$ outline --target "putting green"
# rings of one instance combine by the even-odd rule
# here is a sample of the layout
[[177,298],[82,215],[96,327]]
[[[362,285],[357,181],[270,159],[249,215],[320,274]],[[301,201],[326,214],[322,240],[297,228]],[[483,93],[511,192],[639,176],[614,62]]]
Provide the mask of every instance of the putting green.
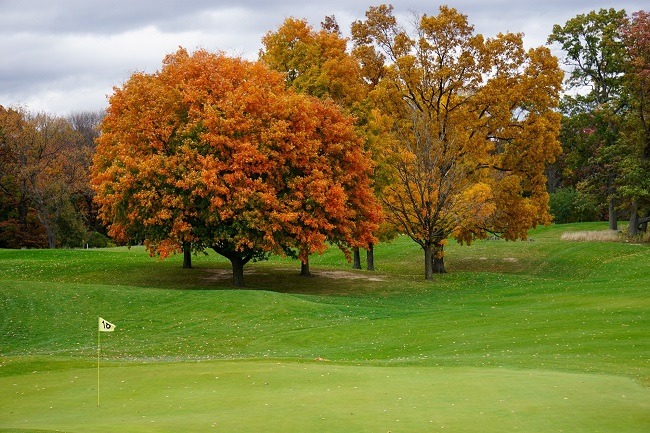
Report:
[[278,362],[270,361],[222,361],[151,364],[116,364],[101,367],[100,403],[97,407],[97,370],[92,368],[42,372],[0,378],[0,432],[60,431],[65,432],[294,432],[428,432],[435,431],[468,432],[644,432],[650,431],[650,390],[628,378],[612,376],[541,371],[475,368],[396,367],[337,365],[328,362],[314,363]]

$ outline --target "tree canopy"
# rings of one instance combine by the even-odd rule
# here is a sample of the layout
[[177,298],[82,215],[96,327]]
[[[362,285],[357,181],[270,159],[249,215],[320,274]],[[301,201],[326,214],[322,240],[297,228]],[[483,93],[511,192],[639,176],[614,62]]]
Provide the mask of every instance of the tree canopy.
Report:
[[620,216],[630,217],[630,235],[646,229],[650,219],[649,34],[649,13],[607,9],[581,14],[554,28],[547,41],[563,49],[567,80],[562,90],[563,73],[548,47],[524,48],[521,33],[477,34],[468,17],[452,7],[441,6],[434,15],[414,13],[409,23],[400,22],[391,5],[370,6],[363,20],[353,21],[348,38],[331,15],[316,29],[303,19],[290,18],[264,36],[258,62],[199,49],[191,53],[182,48],[164,58],[159,72],[135,73],[113,91],[106,113],[77,113],[65,118],[0,106],[0,247],[80,246],[96,235],[108,234],[121,244],[145,244],[149,253],[163,258],[182,251],[190,267],[192,254],[211,249],[231,260],[235,285],[242,285],[244,264],[279,253],[300,259],[308,275],[308,257],[335,244],[360,268],[359,248],[367,248],[370,270],[373,244],[402,232],[422,247],[425,259],[424,274],[430,280],[435,272],[445,272],[444,247],[450,238],[464,244],[493,235],[510,240],[525,239],[530,228],[550,222],[549,191],[553,195],[555,221],[603,218],[608,211],[612,229]]
[[636,236],[641,226],[646,227],[650,219],[650,155],[650,13],[643,11],[638,11],[629,18],[622,30],[623,41],[628,59],[624,83],[629,99],[630,110],[623,127],[622,142],[624,157],[621,166],[621,179],[619,191],[630,207],[630,220],[629,231],[632,236]]
[[[271,253],[301,256],[325,250],[327,240],[333,240],[344,249],[372,236],[373,224],[360,230],[354,223],[363,202],[374,200],[369,177],[373,165],[363,150],[352,119],[343,115],[335,104],[295,92],[285,86],[283,76],[262,64],[200,50],[191,54],[182,49],[164,59],[162,70],[154,74],[133,74],[123,87],[115,89],[102,128],[93,167],[93,181],[102,218],[109,226],[109,234],[124,242],[145,242],[150,251],[164,257],[189,243],[195,251],[210,248],[231,260],[235,285],[243,285],[243,265]],[[350,194],[352,184],[357,194]]]

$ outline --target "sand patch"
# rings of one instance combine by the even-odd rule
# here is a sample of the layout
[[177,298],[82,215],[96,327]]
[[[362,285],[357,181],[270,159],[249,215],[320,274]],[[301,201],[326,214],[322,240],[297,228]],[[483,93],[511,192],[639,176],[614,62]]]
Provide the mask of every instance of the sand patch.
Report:
[[357,273],[346,271],[317,271],[311,273],[316,277],[322,277],[336,279],[362,280],[373,281],[385,281],[385,279],[381,277],[374,275],[369,275]]
[[[318,278],[318,277],[334,279],[361,280],[372,281],[376,282],[385,281],[385,278],[372,274],[364,274],[346,271],[337,271],[327,270],[325,271],[312,271],[312,276]],[[232,279],[232,270],[228,269],[212,269],[204,271],[208,274],[205,278],[210,281],[220,281]],[[244,270],[244,276],[249,275],[269,275],[269,273],[255,269]],[[280,270],[288,272],[298,272],[298,270],[286,268]]]

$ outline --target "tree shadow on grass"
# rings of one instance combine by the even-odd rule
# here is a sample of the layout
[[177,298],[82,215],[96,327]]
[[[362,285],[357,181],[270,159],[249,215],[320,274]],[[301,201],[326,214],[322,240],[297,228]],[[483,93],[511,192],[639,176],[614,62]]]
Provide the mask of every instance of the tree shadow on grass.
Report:
[[312,271],[312,275],[308,277],[300,276],[299,270],[286,267],[281,268],[267,266],[263,267],[250,267],[244,271],[245,286],[241,288],[232,286],[232,271],[227,268],[221,268],[201,269],[202,279],[206,284],[200,288],[206,290],[265,290],[279,293],[317,295],[339,295],[362,294],[379,289],[388,278],[380,274],[358,271],[334,269],[325,269]]

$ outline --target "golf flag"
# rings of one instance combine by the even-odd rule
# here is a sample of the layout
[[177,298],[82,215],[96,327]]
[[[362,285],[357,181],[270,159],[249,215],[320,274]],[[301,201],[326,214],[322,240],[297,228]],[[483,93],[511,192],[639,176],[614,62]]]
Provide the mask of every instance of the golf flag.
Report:
[[99,318],[99,331],[106,332],[113,332],[116,326],[100,317]]
[[100,317],[99,316],[98,331],[98,341],[97,364],[97,405],[99,408],[100,402],[100,359],[101,347],[100,338],[101,332],[113,332],[115,328],[115,325],[107,321]]

